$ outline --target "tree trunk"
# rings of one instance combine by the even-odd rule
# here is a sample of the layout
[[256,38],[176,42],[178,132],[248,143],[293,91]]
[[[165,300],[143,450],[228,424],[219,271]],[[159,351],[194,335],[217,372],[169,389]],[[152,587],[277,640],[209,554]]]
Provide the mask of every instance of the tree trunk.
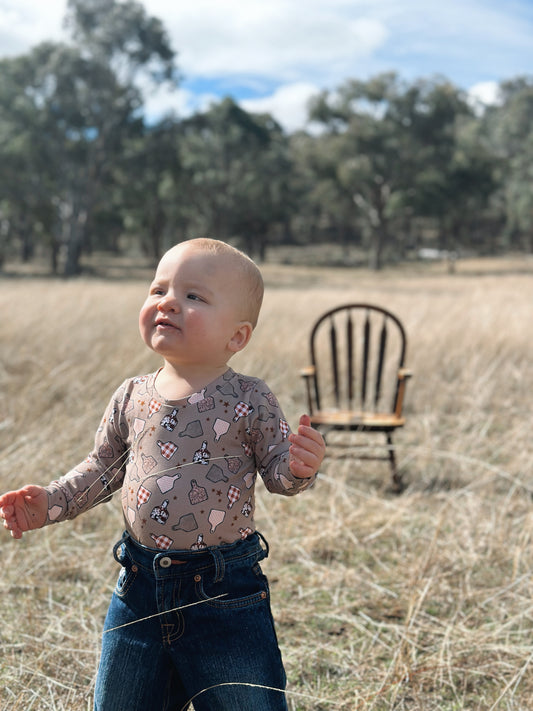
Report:
[[383,251],[383,245],[384,241],[383,236],[383,232],[380,228],[373,232],[371,239],[371,242],[369,250],[369,267],[371,270],[378,271],[382,269]]
[[70,233],[67,245],[67,254],[64,269],[64,276],[72,276],[80,273],[80,260],[83,249],[83,245],[85,236],[85,230],[87,219],[87,211],[82,209],[73,214],[70,221],[69,230]]
[[22,235],[21,254],[21,258],[23,263],[29,263],[33,257],[34,251],[33,237],[30,225],[29,226],[28,220],[24,219],[22,227]]
[[157,200],[154,207],[154,214],[149,227],[150,239],[150,254],[155,260],[159,260],[162,255],[162,236],[167,222],[166,215],[161,202]]

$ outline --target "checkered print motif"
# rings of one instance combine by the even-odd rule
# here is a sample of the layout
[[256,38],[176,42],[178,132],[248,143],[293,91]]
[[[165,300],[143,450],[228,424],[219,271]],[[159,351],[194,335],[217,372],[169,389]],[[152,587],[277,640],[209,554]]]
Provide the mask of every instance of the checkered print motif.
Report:
[[232,484],[228,490],[227,496],[229,501],[228,508],[231,508],[235,502],[239,500],[240,496],[240,489]]
[[158,549],[164,550],[168,550],[171,546],[174,541],[168,537],[164,535],[155,536],[154,534],[150,534],[156,545]]
[[165,442],[158,440],[157,443],[160,448],[161,454],[165,459],[169,460],[178,449],[177,445],[169,441]]
[[152,417],[155,414],[161,410],[162,404],[158,401],[155,399],[151,399],[150,403],[149,404],[149,412],[148,417]]
[[248,404],[240,400],[236,405],[234,409],[235,415],[233,419],[234,422],[237,422],[240,418],[245,416],[249,414],[254,411],[254,408]]
[[279,427],[282,434],[282,439],[285,440],[289,431],[289,426],[288,424],[285,420],[281,419],[279,421]]
[[251,445],[245,442],[241,442],[245,454],[246,454],[247,457],[251,457],[253,453],[253,449]]
[[137,507],[138,509],[142,505],[148,501],[151,495],[151,492],[143,486],[141,485],[138,491],[137,496]]

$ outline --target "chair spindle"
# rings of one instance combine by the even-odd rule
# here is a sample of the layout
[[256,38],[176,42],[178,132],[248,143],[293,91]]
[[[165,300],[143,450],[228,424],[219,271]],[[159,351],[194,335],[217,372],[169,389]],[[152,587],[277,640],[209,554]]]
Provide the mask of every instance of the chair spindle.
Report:
[[367,311],[364,325],[363,336],[363,349],[362,372],[361,395],[362,405],[364,409],[366,401],[368,369],[370,350],[370,346],[371,328],[369,312]]
[[347,367],[348,389],[348,405],[350,408],[354,398],[354,358],[353,335],[353,324],[350,310],[347,317],[346,328],[347,354]]
[[333,380],[335,399],[338,408],[340,404],[339,375],[337,349],[337,334],[334,319],[332,318],[330,322],[330,339],[331,355],[333,374]]
[[379,352],[378,363],[376,373],[375,393],[374,402],[375,407],[377,407],[381,392],[382,377],[387,341],[387,319],[384,317],[383,323],[380,335],[379,346]]

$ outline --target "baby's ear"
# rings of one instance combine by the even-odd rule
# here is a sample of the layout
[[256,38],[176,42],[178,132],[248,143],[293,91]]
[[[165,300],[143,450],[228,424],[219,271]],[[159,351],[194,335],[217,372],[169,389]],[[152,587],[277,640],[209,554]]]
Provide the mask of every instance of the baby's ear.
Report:
[[252,335],[253,327],[251,323],[247,321],[243,321],[237,326],[233,335],[228,344],[229,350],[235,353],[241,351],[248,343]]

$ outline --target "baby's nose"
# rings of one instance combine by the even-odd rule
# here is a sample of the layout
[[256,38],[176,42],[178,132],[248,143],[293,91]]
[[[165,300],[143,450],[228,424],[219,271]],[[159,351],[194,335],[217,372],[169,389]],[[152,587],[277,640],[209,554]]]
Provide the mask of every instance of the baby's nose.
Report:
[[167,294],[160,299],[157,305],[157,310],[161,312],[171,311],[175,313],[178,309],[177,300],[171,295]]

